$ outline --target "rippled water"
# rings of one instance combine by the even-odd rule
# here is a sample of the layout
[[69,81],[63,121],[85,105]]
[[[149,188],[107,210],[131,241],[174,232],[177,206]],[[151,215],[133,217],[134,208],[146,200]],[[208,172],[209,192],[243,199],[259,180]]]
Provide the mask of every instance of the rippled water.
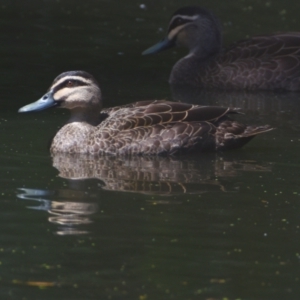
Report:
[[[0,239],[0,299],[7,299],[219,299],[298,299],[300,295],[299,281],[300,247],[299,237],[300,179],[299,94],[249,93],[199,93],[195,91],[170,90],[166,80],[175,61],[184,54],[184,50],[173,50],[150,57],[141,57],[141,52],[162,38],[169,17],[175,9],[187,3],[182,1],[48,1],[20,2],[2,1],[0,5],[1,69],[1,95],[0,130],[2,139],[0,157],[1,164]],[[86,157],[50,156],[47,147],[49,140],[66,119],[67,111],[55,110],[26,115],[17,114],[18,108],[39,98],[59,73],[70,69],[83,69],[92,73],[100,82],[105,106],[114,106],[137,100],[164,98],[205,104],[241,107],[246,114],[238,118],[244,122],[273,125],[276,130],[258,137],[242,149],[225,153],[173,158],[102,158],[95,160]],[[199,3],[216,11],[224,26],[225,43],[244,38],[248,35],[278,31],[300,31],[299,13],[300,4],[295,1],[278,1],[247,1]]]

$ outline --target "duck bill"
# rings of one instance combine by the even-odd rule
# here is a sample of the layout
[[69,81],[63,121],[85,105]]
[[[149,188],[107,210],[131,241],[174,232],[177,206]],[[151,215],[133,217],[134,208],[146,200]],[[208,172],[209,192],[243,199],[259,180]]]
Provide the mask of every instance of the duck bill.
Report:
[[25,106],[24,106],[17,111],[21,113],[27,112],[30,112],[43,110],[48,108],[53,107],[57,105],[57,103],[53,98],[52,92],[51,91],[45,94],[45,95],[35,102],[32,103]]
[[164,39],[158,43],[149,48],[142,52],[142,55],[155,54],[170,48],[174,46],[175,46],[175,44],[173,40],[168,40],[170,39],[166,38]]

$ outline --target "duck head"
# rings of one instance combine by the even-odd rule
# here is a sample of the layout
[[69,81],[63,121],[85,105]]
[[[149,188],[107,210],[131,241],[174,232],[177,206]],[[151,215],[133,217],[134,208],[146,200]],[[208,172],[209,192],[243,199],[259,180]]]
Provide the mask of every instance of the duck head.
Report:
[[142,55],[154,54],[175,46],[187,47],[190,51],[190,53],[196,53],[205,56],[215,53],[220,52],[221,48],[221,26],[219,21],[209,10],[196,6],[189,6],[187,7],[183,7],[179,9],[172,15],[168,28],[166,37],[161,41],[143,52]]
[[102,104],[101,101],[101,92],[98,84],[92,75],[84,71],[69,71],[63,73],[56,77],[46,94],[44,95],[38,100],[19,109],[18,112],[24,113],[25,112],[30,112],[43,110],[52,107],[68,108],[71,112],[71,117],[70,122],[77,121],[85,121],[92,124],[97,123]]

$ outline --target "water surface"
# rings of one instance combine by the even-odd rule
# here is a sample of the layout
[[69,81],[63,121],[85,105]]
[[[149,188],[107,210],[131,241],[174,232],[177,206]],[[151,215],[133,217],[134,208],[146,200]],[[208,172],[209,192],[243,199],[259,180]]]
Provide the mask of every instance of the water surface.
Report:
[[[141,52],[162,38],[170,15],[180,6],[187,5],[185,1],[49,1],[20,2],[2,1],[0,7],[1,60],[0,67],[2,108],[0,116],[2,142],[0,148],[1,172],[0,254],[0,295],[1,299],[219,299],[300,299],[299,279],[300,248],[299,235],[300,184],[299,133],[300,94],[288,93],[220,93],[198,94],[193,91],[170,90],[167,80],[173,63],[186,52],[182,49],[169,51],[155,56],[141,57]],[[48,142],[67,117],[67,111],[52,110],[35,114],[17,115],[18,108],[35,100],[44,94],[51,82],[61,71],[83,69],[92,73],[100,82],[105,106],[122,105],[136,100],[157,99],[179,100],[205,104],[241,107],[247,114],[238,118],[244,122],[273,125],[276,130],[258,137],[242,149],[226,153],[174,158],[137,158],[131,159],[103,158],[95,161],[84,157],[51,157],[48,151]],[[295,1],[220,1],[208,2],[190,1],[213,9],[222,20],[225,44],[254,34],[300,30],[298,14],[300,3]]]

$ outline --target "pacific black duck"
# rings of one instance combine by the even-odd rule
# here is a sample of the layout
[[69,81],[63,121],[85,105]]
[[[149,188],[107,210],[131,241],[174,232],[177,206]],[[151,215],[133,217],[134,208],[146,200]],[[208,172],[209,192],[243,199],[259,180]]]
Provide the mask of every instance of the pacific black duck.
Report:
[[189,48],[189,54],[177,62],[173,68],[169,80],[171,84],[186,84],[204,88],[263,90],[277,90],[300,91],[300,32],[293,32],[256,36],[236,43],[226,50],[222,48],[222,38],[220,21],[209,10],[196,6],[190,6],[178,9],[171,18],[166,36],[162,41],[146,50],[142,54],[153,54],[175,46],[181,46]]
[[195,105],[184,103],[154,100],[150,101],[142,101],[122,106],[100,110],[102,106],[101,93],[99,86],[94,77],[83,71],[70,71],[61,74],[56,78],[46,94],[39,100],[21,108],[18,112],[26,112],[42,110],[51,107],[60,107],[70,109],[71,116],[67,124],[58,131],[53,140],[50,149],[51,153],[83,153],[95,155],[101,154],[120,155],[157,155],[209,151],[224,150],[241,147],[256,135],[271,130],[270,126],[250,126],[244,125],[230,119],[228,115],[238,113],[238,109]]

